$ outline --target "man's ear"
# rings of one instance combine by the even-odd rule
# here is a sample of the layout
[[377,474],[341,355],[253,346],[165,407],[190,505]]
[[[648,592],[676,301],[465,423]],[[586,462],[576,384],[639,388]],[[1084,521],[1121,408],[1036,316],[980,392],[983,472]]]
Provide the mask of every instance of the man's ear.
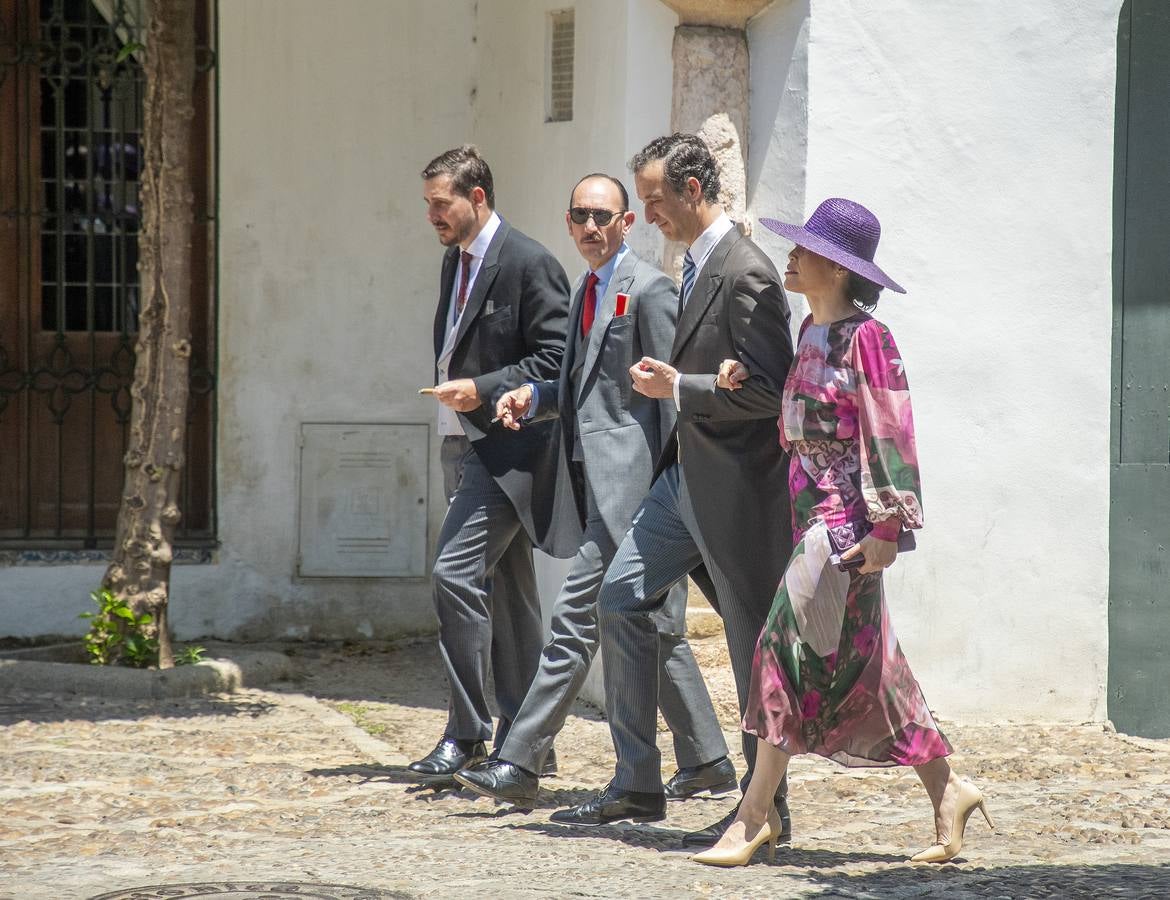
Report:
[[486,193],[483,188],[479,186],[476,186],[472,188],[471,197],[472,204],[477,207],[484,204],[486,201]]
[[571,237],[572,235],[572,223],[570,214],[566,212],[565,217],[566,227]]
[[698,179],[691,175],[686,182],[687,188],[687,199],[696,204],[702,198],[703,192],[702,186]]
[[628,210],[622,215],[623,227],[623,237],[628,234],[628,233],[636,221],[636,215],[632,210]]

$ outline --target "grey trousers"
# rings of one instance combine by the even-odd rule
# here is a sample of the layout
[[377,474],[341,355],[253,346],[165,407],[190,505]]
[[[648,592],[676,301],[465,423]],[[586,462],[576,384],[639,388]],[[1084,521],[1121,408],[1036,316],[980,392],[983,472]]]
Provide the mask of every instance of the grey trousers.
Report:
[[[661,590],[703,562],[716,591],[736,684],[741,716],[746,703],[756,643],[771,605],[772,597],[741,597],[725,574],[735,560],[714,559],[703,542],[678,464],[661,473],[643,502],[604,579],[599,598],[602,652],[605,659],[604,678],[610,726],[618,758],[614,786],[629,791],[662,792],[660,755],[656,743],[655,693],[657,684],[656,631],[651,615],[662,605]],[[755,758],[755,737],[742,732],[744,754],[750,769],[742,781],[746,787]],[[786,782],[781,782],[778,797],[786,793]]]
[[[550,638],[541,654],[538,672],[500,750],[499,758],[539,774],[547,753],[563,724],[584,682],[599,642],[597,600],[605,573],[617,549],[597,507],[592,490],[586,487],[587,516],[582,544],[573,561],[552,609]],[[660,609],[652,617],[655,626],[658,691],[657,702],[673,735],[676,762],[679,767],[696,766],[726,756],[727,747],[703,679],[686,637],[686,583],[680,580],[668,588]]]
[[493,737],[492,720],[486,694],[489,664],[493,675],[499,720],[494,739],[497,748],[503,742],[534,677],[544,639],[531,543],[509,499],[488,472],[465,437],[445,437],[440,453],[449,505],[440,533],[432,580],[434,602],[440,625],[439,644],[451,692],[445,736],[463,740],[488,740]]

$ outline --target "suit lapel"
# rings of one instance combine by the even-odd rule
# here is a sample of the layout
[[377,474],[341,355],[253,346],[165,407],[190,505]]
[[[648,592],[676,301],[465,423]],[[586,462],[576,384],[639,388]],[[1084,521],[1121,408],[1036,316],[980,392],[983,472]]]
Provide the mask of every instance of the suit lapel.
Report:
[[501,219],[500,224],[489,245],[477,274],[463,313],[458,324],[452,347],[456,347],[464,338],[473,322],[479,314],[485,303],[486,298],[499,271],[498,260],[501,247],[511,227]]
[[447,248],[443,258],[440,283],[440,294],[434,327],[434,338],[436,359],[440,357],[447,337],[447,323],[450,312],[451,295],[458,266],[459,252],[458,247]]
[[562,359],[561,376],[558,388],[558,397],[561,409],[567,409],[572,381],[571,374],[576,361],[577,339],[580,329],[581,316],[583,308],[584,288],[586,276],[582,275],[574,285],[568,321],[568,332],[566,336],[564,355]]
[[682,349],[690,338],[713,301],[722,283],[722,271],[727,257],[731,249],[740,237],[738,230],[733,227],[716,245],[702,270],[697,277],[689,298],[680,315],[671,354],[671,363],[675,361]]
[[[634,270],[637,260],[632,251],[628,251],[612,275],[603,298],[599,299],[594,321],[589,335],[580,383],[585,384],[598,362],[602,346],[616,310],[616,297],[618,293],[628,293],[634,278]],[[627,310],[627,314],[631,314],[632,310]]]

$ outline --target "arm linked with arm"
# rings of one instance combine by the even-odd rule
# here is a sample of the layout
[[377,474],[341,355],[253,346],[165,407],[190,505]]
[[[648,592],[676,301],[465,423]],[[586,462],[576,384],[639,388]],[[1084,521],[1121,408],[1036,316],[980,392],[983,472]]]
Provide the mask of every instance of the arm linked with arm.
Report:
[[717,372],[680,375],[679,394],[682,408],[680,418],[691,419],[698,417],[712,421],[729,421],[776,417],[780,414],[781,394],[793,355],[786,300],[774,276],[761,268],[753,268],[741,274],[734,284],[733,295],[728,301],[728,314],[735,355],[748,369],[750,376],[735,392],[715,387]]

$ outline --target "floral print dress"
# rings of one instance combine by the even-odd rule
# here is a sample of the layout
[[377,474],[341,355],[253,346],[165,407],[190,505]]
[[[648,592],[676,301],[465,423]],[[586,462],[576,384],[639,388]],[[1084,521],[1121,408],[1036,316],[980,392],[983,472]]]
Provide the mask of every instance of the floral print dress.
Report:
[[828,562],[829,555],[855,545],[868,533],[893,541],[901,529],[922,527],[919,479],[910,400],[903,365],[889,329],[861,311],[846,319],[823,325],[803,322],[795,359],[784,388],[780,442],[792,455],[789,481],[795,546],[758,643],[743,728],[791,754],[814,752],[848,766],[920,765],[951,752],[897,643],[885,602],[881,573],[840,572]]

